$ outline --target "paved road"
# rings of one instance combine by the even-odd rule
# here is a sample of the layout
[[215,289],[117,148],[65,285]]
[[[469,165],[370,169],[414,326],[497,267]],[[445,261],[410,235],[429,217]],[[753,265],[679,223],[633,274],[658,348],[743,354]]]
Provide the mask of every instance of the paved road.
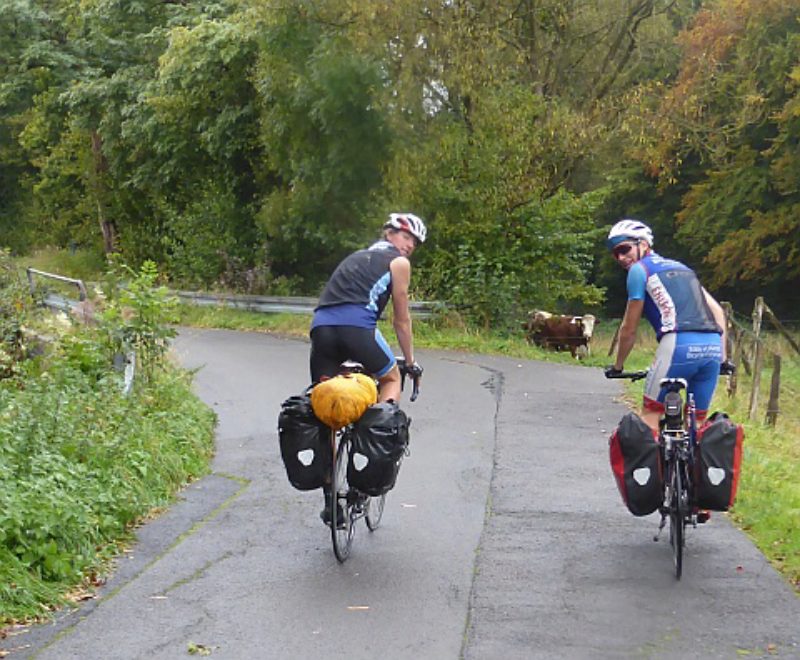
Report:
[[256,334],[186,330],[175,347],[185,365],[198,368],[197,390],[219,415],[218,444],[212,475],[184,491],[181,503],[140,530],[139,542],[97,599],[75,613],[5,641],[5,646],[28,646],[13,657],[60,658],[186,658],[193,649],[224,659],[341,658],[360,659],[674,658],[800,657],[800,601],[744,536],[717,513],[711,523],[691,533],[682,582],[674,581],[667,542],[652,543],[656,518],[634,519],[620,503],[607,463],[607,435],[625,410],[616,400],[619,384],[605,381],[597,369],[453,353],[421,352],[419,358],[427,368],[420,400],[404,406],[413,419],[411,452],[390,495],[382,527],[374,535],[359,527],[351,560],[340,566],[332,555],[327,530],[317,518],[322,496],[292,490],[280,464],[275,427],[280,402],[306,385],[307,343]]

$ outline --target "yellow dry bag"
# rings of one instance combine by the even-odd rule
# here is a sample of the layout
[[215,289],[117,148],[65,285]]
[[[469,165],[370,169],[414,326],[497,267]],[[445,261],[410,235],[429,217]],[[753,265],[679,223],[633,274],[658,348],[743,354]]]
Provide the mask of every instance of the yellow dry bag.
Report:
[[368,407],[377,402],[377,388],[374,380],[366,374],[354,373],[334,377],[317,384],[312,390],[310,395],[312,408],[316,417],[330,427],[336,429],[357,421]]

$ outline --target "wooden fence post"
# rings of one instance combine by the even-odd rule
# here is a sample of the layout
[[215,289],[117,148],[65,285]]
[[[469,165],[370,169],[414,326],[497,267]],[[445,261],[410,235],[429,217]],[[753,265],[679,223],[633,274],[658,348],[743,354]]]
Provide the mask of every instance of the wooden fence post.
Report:
[[752,376],[752,369],[751,364],[746,352],[745,339],[744,333],[741,329],[737,328],[736,350],[738,358],[744,367],[745,371],[748,376]]
[[[722,302],[721,305],[725,313],[726,331],[726,354],[728,359],[734,364],[738,364],[738,356],[740,344],[738,340],[738,330],[735,325],[733,319],[734,319],[732,305],[728,302]],[[737,375],[735,372],[728,377],[727,391],[729,398],[735,398],[737,386]]]
[[776,354],[773,357],[773,370],[769,398],[766,415],[766,423],[771,426],[776,426],[779,409],[780,378],[781,376],[781,356]]
[[608,356],[612,356],[616,347],[618,340],[620,330],[621,326],[621,321],[618,325],[612,338],[608,353]]
[[757,411],[763,355],[763,347],[760,339],[760,335],[763,313],[764,302],[762,297],[757,297],[755,303],[753,314],[754,351],[753,366],[753,377],[749,413],[749,419],[754,421]]

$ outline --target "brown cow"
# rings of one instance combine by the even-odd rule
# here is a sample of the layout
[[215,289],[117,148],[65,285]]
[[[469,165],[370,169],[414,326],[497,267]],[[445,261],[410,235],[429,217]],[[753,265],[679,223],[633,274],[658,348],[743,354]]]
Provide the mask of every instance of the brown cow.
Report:
[[573,357],[579,357],[579,353],[589,355],[589,344],[597,318],[590,314],[581,316],[555,315],[535,309],[530,313],[529,318],[525,326],[527,340],[535,345],[546,348],[551,348],[558,351],[569,350]]

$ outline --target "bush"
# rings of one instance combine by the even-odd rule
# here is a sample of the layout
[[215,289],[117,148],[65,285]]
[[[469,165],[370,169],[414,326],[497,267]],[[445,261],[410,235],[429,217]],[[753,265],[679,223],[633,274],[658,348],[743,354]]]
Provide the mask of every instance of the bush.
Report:
[[[46,354],[32,360],[16,361],[14,376],[0,381],[0,617],[0,623],[40,616],[54,605],[68,591],[96,573],[137,522],[155,508],[168,504],[179,487],[205,473],[212,451],[214,416],[191,392],[190,376],[170,365],[164,358],[172,331],[163,324],[165,308],[161,291],[154,289],[155,273],[148,267],[134,277],[124,292],[116,292],[97,326],[68,326]],[[128,396],[123,391],[121,375],[113,369],[111,355],[118,339],[136,348],[143,360],[145,377]]]

